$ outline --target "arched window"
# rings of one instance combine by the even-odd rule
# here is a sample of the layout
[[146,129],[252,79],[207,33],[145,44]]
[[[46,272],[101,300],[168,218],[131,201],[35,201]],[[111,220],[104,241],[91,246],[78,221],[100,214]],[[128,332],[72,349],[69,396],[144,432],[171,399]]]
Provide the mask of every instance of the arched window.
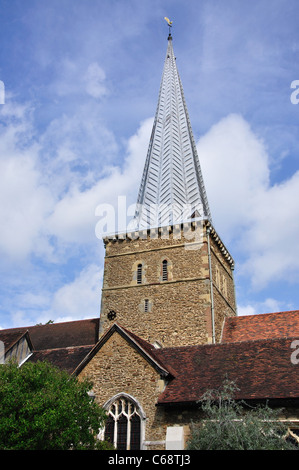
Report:
[[142,264],[140,264],[142,263],[138,264],[137,269],[137,284],[142,284]]
[[105,427],[104,439],[112,443],[117,450],[140,450],[141,446],[141,441],[142,423],[144,416],[138,405],[132,398],[125,395],[121,395],[112,402],[106,406],[108,412],[108,416]]
[[167,260],[163,260],[162,263],[162,281],[167,281],[168,279],[168,262]]

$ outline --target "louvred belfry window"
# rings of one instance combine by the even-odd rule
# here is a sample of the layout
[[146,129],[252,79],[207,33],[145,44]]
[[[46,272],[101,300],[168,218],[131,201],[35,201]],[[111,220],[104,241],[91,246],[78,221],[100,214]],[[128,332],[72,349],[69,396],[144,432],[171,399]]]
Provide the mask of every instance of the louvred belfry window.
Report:
[[142,284],[142,264],[138,264],[137,269],[137,284]]
[[167,260],[163,260],[162,265],[162,279],[163,281],[167,281],[168,279],[168,264]]
[[110,407],[108,411],[108,417],[106,422],[104,439],[112,443],[117,450],[140,450],[141,442],[141,418],[135,403],[125,397],[121,397],[114,402]]

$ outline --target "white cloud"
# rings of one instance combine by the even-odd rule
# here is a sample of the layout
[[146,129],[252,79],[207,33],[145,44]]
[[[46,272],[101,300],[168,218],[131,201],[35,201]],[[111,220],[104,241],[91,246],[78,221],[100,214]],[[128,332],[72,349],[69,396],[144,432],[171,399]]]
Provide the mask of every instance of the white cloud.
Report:
[[[1,109],[7,123],[1,128],[0,153],[0,199],[6,202],[0,206],[2,229],[0,235],[0,251],[11,260],[29,259],[32,254],[37,258],[58,263],[74,245],[97,244],[95,232],[98,220],[96,210],[99,205],[106,204],[114,206],[116,219],[118,196],[127,196],[127,207],[135,203],[144,165],[153,119],[146,119],[126,143],[126,154],[121,166],[103,159],[91,164],[86,159],[87,171],[73,167],[74,162],[80,162],[84,150],[75,145],[78,129],[82,129],[78,116],[69,119],[65,116],[52,122],[38,142],[34,142],[30,107],[9,104]],[[299,172],[283,182],[270,186],[270,158],[262,141],[255,135],[246,121],[240,115],[230,115],[218,122],[198,141],[198,150],[215,227],[234,256],[235,251],[243,262],[237,265],[238,275],[243,275],[254,289],[260,289],[279,279],[295,279],[299,272],[299,240],[293,234],[299,233]],[[100,294],[95,288],[95,279],[100,269],[93,265],[84,269],[77,279],[55,290],[51,304],[51,294],[47,290],[44,308],[42,297],[24,299],[29,311],[39,309],[47,313],[46,322],[50,318],[47,312],[54,312],[59,318],[83,316],[87,305],[86,313],[93,311]],[[107,152],[116,153],[116,145],[113,135],[108,135],[103,126],[101,131],[107,138],[104,142]],[[255,306],[246,304],[240,307],[241,312],[252,312]],[[20,321],[26,309],[16,308],[15,314]],[[96,130],[87,126],[85,134],[92,136]],[[98,146],[96,137],[89,151]],[[51,138],[56,135],[55,145],[51,145]]]
[[60,288],[55,292],[51,306],[48,311],[43,313],[44,322],[51,319],[57,322],[96,317],[98,317],[100,313],[100,296],[102,285],[102,272],[99,266],[94,264],[91,264],[83,269],[77,277],[73,281],[66,284]]
[[286,304],[285,303],[283,304],[275,299],[271,298],[268,298],[264,301],[260,302],[256,302],[244,305],[238,305],[238,316],[253,315],[267,313],[273,313],[281,311],[285,308],[282,306]]
[[268,185],[269,178],[268,157],[263,144],[252,132],[248,123],[240,115],[229,115],[211,128],[199,141],[197,146],[199,157],[202,167],[204,179],[207,187],[207,193],[211,208],[212,216],[217,227],[221,227],[221,233],[230,238],[235,231],[239,232],[243,227],[252,222],[254,207],[260,194],[264,192]]
[[250,256],[244,267],[247,271],[252,272],[252,282],[254,287],[258,288],[262,288],[270,281],[284,279],[291,281],[297,280],[299,272],[299,241],[297,235],[299,232],[299,208],[298,204],[299,196],[299,172],[296,172],[290,179],[282,183],[269,188],[262,194],[255,208],[254,213],[255,218],[246,235],[246,246],[249,250]]
[[260,289],[279,279],[294,280],[299,273],[299,241],[297,235],[299,231],[299,172],[283,182],[270,186],[270,160],[263,142],[255,135],[246,121],[239,115],[230,115],[219,122],[204,136],[198,141],[198,152],[202,166],[215,227],[234,256],[234,251],[242,256],[246,260],[237,266],[238,272],[245,276],[255,289]]
[[[85,243],[92,241],[95,236],[95,230],[98,219],[96,217],[96,208],[102,204],[108,205],[114,209],[116,218],[118,216],[117,211],[118,196],[126,196],[128,206],[136,202],[138,189],[144,164],[144,155],[146,154],[152,123],[152,118],[142,122],[135,135],[130,138],[127,144],[127,153],[124,164],[123,169],[118,166],[106,166],[104,175],[100,178],[88,189],[82,190],[78,184],[73,184],[67,192],[57,203],[47,221],[47,228],[50,233],[58,237],[65,242]],[[114,227],[117,229],[117,222]]]
[[101,98],[107,94],[107,87],[105,81],[106,75],[103,69],[95,62],[94,62],[88,66],[87,71],[84,77],[84,81],[86,82],[86,92],[91,96],[98,99]]
[[57,79],[52,83],[51,88],[58,96],[63,96],[86,93],[92,97],[98,99],[102,98],[107,95],[108,90],[105,71],[97,62],[93,62],[88,65],[86,65],[85,61],[73,61],[68,58],[65,58],[59,62],[59,68],[57,71]]
[[0,249],[3,255],[12,259],[26,258],[33,251],[44,255],[50,251],[49,245],[40,239],[43,228],[43,223],[51,207],[52,201],[51,191],[41,184],[39,172],[37,167],[38,145],[30,140],[32,133],[28,123],[29,117],[25,107],[7,105],[3,108],[2,115],[7,123],[0,128],[0,198],[1,202],[0,209],[1,230],[0,237]]
[[[152,119],[145,121],[127,143],[127,151],[123,167],[109,164],[109,158],[97,161],[97,169],[94,161],[90,166],[83,152],[83,143],[75,144],[81,124],[78,117],[65,118],[53,121],[38,142],[31,141],[34,132],[31,126],[30,108],[16,105],[8,105],[2,108],[2,116],[5,112],[6,125],[1,127],[0,154],[0,197],[3,202],[0,207],[0,215],[2,226],[0,237],[0,249],[7,258],[17,260],[29,258],[33,254],[57,261],[55,249],[59,251],[72,243],[89,243],[95,241],[95,227],[98,220],[95,215],[95,210],[99,203],[113,204],[117,209],[117,196],[127,195],[130,203],[135,202],[152,124]],[[102,127],[98,133],[102,139],[102,151],[108,155],[116,151],[116,145],[112,135]],[[85,127],[83,134],[91,137],[96,130]],[[97,138],[91,143],[89,138],[89,153],[98,143]],[[59,240],[55,247],[50,241],[53,236]],[[74,162],[79,166],[86,164],[86,168],[77,168]],[[52,143],[54,133],[56,137],[55,144]]]
[[28,326],[40,323],[44,324],[50,320],[54,321],[55,323],[74,320],[99,317],[100,313],[100,305],[102,282],[102,275],[103,271],[101,266],[91,263],[82,268],[74,279],[73,273],[70,274],[72,279],[57,287],[51,291],[50,285],[42,285],[37,278],[35,288],[36,293],[28,292],[15,296],[12,309],[10,315],[10,322],[12,326]]
[[[0,129],[0,215],[1,219],[0,248],[2,262],[1,309],[6,320],[2,322],[16,326],[44,323],[51,319],[55,321],[63,321],[100,315],[101,269],[104,252],[99,257],[99,266],[92,264],[98,250],[103,251],[102,242],[96,239],[95,228],[98,220],[94,212],[99,203],[112,204],[117,210],[117,198],[121,195],[127,195],[129,204],[135,204],[153,119],[146,120],[126,143],[126,154],[121,166],[100,158],[91,163],[86,172],[71,165],[79,161],[83,151],[74,144],[80,123],[78,117],[56,119],[36,142],[30,106],[8,105],[2,108],[1,121],[5,122]],[[101,133],[106,136],[101,151],[108,154],[116,150],[113,136],[102,127]],[[86,133],[92,135],[94,131],[89,123]],[[97,146],[95,140],[88,151]],[[79,273],[73,281],[74,270]],[[78,257],[74,267],[73,256]]]

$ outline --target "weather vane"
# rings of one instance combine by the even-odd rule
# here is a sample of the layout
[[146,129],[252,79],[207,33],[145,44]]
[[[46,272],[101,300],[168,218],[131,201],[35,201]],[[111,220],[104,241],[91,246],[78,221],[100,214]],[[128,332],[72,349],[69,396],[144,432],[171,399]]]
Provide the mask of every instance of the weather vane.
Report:
[[165,17],[164,18],[168,24],[169,28],[169,37],[171,34],[171,30],[172,24],[173,22],[168,19],[170,18]]

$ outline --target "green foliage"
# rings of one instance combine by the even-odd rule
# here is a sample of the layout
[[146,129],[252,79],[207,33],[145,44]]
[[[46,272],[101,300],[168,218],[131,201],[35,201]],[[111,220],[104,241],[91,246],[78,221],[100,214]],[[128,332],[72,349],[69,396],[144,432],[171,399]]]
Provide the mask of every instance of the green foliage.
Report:
[[281,410],[273,410],[266,405],[250,408],[243,402],[235,401],[233,397],[237,388],[234,383],[226,380],[220,389],[207,392],[200,401],[202,409],[204,413],[204,417],[200,424],[193,424],[192,429],[191,437],[188,443],[188,450],[195,450],[291,450],[295,448],[283,438],[287,432],[287,426],[278,420],[279,414]]
[[91,388],[91,383],[87,381],[80,382],[76,377],[72,377],[65,372],[60,370],[45,362],[25,363],[20,369],[16,363],[0,365],[0,450],[56,450],[108,448],[106,443],[102,443],[96,439],[99,429],[105,424],[105,411],[88,397],[88,392]]

